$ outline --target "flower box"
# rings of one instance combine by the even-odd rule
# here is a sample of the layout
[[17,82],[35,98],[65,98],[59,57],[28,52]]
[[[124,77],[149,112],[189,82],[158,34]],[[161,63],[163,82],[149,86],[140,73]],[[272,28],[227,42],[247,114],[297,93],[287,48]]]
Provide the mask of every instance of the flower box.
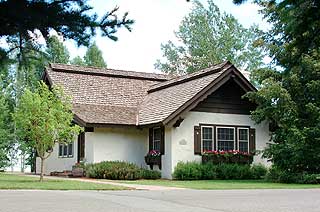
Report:
[[153,170],[153,166],[156,165],[160,166],[159,167],[160,170],[161,168],[161,156],[160,152],[153,150],[152,150],[145,156],[145,160],[146,164],[150,166],[151,170]]
[[202,156],[202,163],[223,164],[221,163],[238,164],[251,164],[253,161],[253,154],[251,154],[246,152],[242,152],[234,150],[232,151],[212,151],[204,152],[204,154]]

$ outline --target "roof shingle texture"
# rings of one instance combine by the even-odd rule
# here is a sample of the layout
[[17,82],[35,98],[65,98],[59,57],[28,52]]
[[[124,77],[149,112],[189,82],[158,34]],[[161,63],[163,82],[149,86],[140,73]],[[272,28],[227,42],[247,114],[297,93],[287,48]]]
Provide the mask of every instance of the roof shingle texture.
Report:
[[109,124],[132,125],[144,125],[161,122],[178,109],[223,73],[230,65],[226,66],[226,62],[207,69],[188,75],[170,79],[168,75],[107,69],[58,64],[52,64],[46,69],[47,77],[52,84],[62,86],[66,94],[72,97],[73,111],[77,117],[88,124]]
[[[219,71],[211,74],[178,84],[159,90],[150,93],[145,97],[143,101],[139,107],[139,124],[142,125],[154,123],[161,122],[191,99],[203,89],[223,73],[226,69],[218,69]],[[211,72],[214,69],[210,69]],[[162,83],[166,84],[167,82]]]
[[[80,119],[87,123],[114,124],[136,124],[137,107],[147,94],[147,91],[151,85],[167,78],[167,76],[158,74],[121,71],[110,70],[109,75],[95,75],[95,73],[107,72],[107,69],[102,70],[68,65],[57,65],[55,64],[46,70],[52,83],[63,87],[66,94],[72,97],[73,111]],[[87,74],[83,74],[83,72],[87,72]]]

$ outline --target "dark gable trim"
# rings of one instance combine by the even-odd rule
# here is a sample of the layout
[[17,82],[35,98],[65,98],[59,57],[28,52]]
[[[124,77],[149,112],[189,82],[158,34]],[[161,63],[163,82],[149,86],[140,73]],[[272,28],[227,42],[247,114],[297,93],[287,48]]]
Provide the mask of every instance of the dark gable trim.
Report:
[[213,81],[206,87],[197,94],[183,105],[170,115],[163,121],[163,124],[166,125],[171,122],[175,123],[182,113],[185,112],[189,111],[193,108],[195,107],[208,96],[215,91],[225,83],[229,80],[235,78],[236,75],[239,79],[239,82],[246,92],[251,91],[256,91],[256,88],[241,74],[239,70],[237,70],[232,64],[232,66]]
[[236,78],[232,78],[214,92],[207,96],[207,98],[202,101],[197,105],[190,111],[207,112],[216,113],[237,114],[241,114],[250,115],[253,110],[258,106],[247,99],[243,99],[242,96],[247,92],[242,89],[244,88],[237,83]]
[[86,122],[85,122],[75,114],[74,115],[73,121],[77,124],[82,127],[86,127]]
[[47,71],[47,68],[45,68],[42,74],[41,79],[47,86],[51,87],[53,84],[53,83]]

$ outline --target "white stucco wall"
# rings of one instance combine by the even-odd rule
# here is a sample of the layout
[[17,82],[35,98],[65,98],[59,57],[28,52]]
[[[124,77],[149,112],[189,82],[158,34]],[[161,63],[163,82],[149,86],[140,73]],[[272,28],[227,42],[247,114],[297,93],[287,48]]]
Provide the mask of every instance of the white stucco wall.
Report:
[[85,158],[88,163],[94,163],[104,161],[115,161],[115,160],[131,162],[136,164],[141,167],[145,167],[144,157],[148,150],[148,130],[146,129],[143,130],[134,128],[96,128],[94,132],[86,133],[86,147]]
[[[134,128],[95,128],[94,132],[85,132],[85,163],[95,163],[103,161],[125,161],[137,164],[140,167],[147,167],[144,161],[144,157],[148,151],[148,129],[143,130]],[[62,158],[58,156],[58,151],[59,145],[55,144],[53,151],[50,156],[45,162],[45,174],[50,174],[50,172],[58,171],[71,170],[73,165],[77,162],[77,139],[73,146],[73,157],[69,158]],[[40,173],[40,158],[37,158],[36,165],[36,173]]]
[[[45,170],[45,174],[49,176],[50,172],[58,171],[60,172],[66,170],[71,170],[72,166],[77,162],[77,138],[73,143],[73,157],[67,157],[69,158],[63,157],[59,157],[58,154],[59,149],[59,145],[60,144],[56,143],[51,154],[45,161],[44,170]],[[41,165],[41,161],[39,157],[37,157],[36,160],[36,173],[38,174],[40,173]]]
[[[166,129],[165,142],[166,150],[165,155],[169,154],[171,158],[167,156],[162,160],[163,164],[163,171],[162,176],[166,178],[171,178],[171,174],[174,170],[174,168],[179,161],[184,161],[182,162],[191,161],[201,161],[201,155],[194,155],[194,126],[199,125],[199,123],[206,124],[236,125],[249,126],[256,129],[256,150],[263,150],[270,138],[268,125],[266,122],[258,125],[255,124],[253,120],[251,120],[249,115],[228,114],[218,113],[194,112],[189,112],[180,126],[176,128]],[[254,163],[262,163],[267,164],[267,161],[261,158],[261,156],[254,156]]]

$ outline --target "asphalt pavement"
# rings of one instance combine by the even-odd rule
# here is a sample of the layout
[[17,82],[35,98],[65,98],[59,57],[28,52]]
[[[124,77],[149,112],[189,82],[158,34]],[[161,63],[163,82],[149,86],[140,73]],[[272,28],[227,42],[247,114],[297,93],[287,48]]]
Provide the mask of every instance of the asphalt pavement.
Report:
[[21,190],[0,190],[0,212],[103,212],[131,212],[135,211],[140,212],[149,212],[153,211],[158,212],[215,212],[320,212],[320,189],[290,189],[276,190],[272,189],[268,190],[195,190],[187,189],[185,190],[143,191],[141,190],[110,191],[43,191]]

